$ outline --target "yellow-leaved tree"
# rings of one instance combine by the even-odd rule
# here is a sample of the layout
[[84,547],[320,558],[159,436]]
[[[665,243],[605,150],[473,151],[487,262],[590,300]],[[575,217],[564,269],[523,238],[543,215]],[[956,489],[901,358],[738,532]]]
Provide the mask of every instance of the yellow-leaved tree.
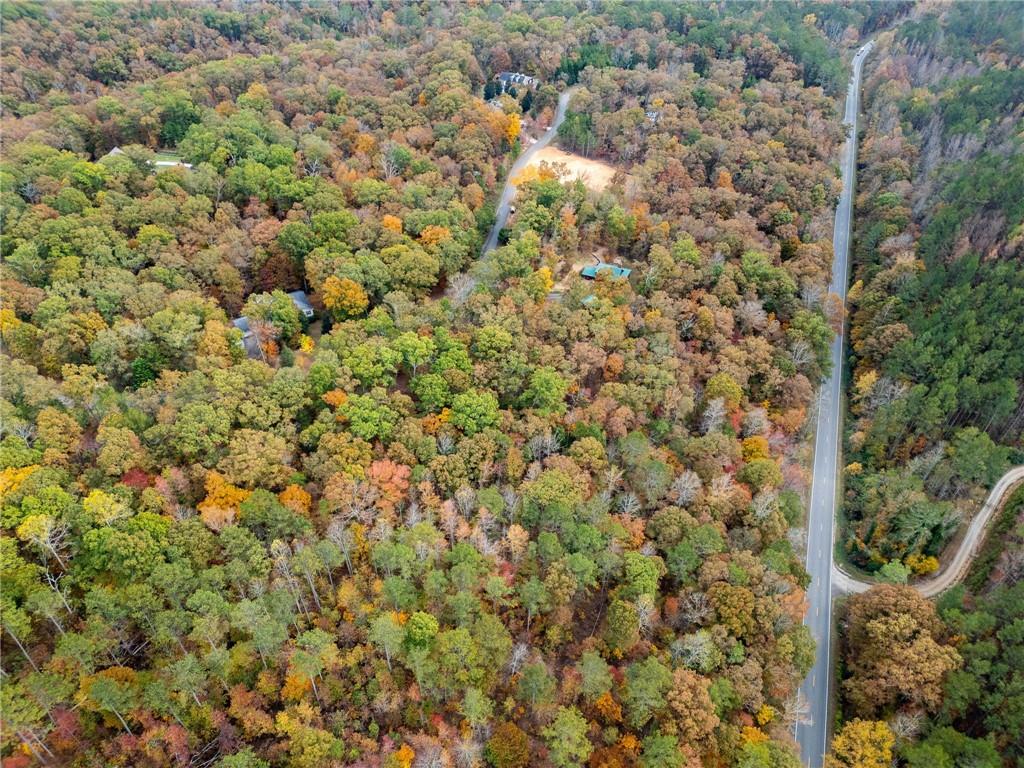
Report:
[[826,768],[889,768],[892,761],[892,753],[895,737],[888,725],[882,721],[855,719],[845,724],[833,741],[831,754],[827,755],[825,761]]
[[359,283],[349,278],[339,278],[332,275],[325,280],[322,292],[324,304],[331,312],[342,317],[354,317],[360,315],[367,309],[369,302],[368,294]]
[[506,126],[505,135],[510,145],[515,143],[520,133],[521,127],[521,122],[519,116],[516,114],[509,114]]

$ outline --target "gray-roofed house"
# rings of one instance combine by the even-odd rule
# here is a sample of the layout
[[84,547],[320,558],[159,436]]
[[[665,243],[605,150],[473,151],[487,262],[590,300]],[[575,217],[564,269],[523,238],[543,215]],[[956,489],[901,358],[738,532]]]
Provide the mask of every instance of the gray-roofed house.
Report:
[[307,295],[304,291],[298,290],[287,293],[288,295],[299,311],[308,319],[312,319],[315,315],[315,311]]
[[500,84],[503,92],[507,91],[510,87],[514,87],[518,88],[523,87],[533,89],[539,85],[539,81],[537,78],[516,72],[500,72],[495,78]]
[[242,337],[239,343],[246,352],[247,356],[254,359],[263,359],[263,354],[258,339],[250,327],[249,320],[246,316],[242,316],[232,321],[234,327],[241,331]]

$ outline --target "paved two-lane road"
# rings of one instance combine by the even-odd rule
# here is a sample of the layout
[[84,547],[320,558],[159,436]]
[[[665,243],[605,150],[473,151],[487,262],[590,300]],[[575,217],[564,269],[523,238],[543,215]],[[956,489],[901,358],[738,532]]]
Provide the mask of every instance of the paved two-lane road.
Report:
[[[796,725],[796,737],[800,745],[802,761],[811,768],[820,768],[827,748],[829,717],[831,662],[831,581],[833,554],[833,530],[835,514],[842,399],[841,394],[844,337],[841,332],[834,340],[831,348],[832,372],[820,389],[814,456],[813,476],[808,520],[806,568],[812,578],[808,593],[808,613],[805,619],[817,644],[816,662],[800,689],[809,706],[809,723]],[[857,121],[862,65],[873,44],[869,42],[858,50],[853,60],[853,72],[846,100],[844,120],[849,132],[842,156],[842,191],[836,211],[834,230],[834,258],[831,290],[845,302],[849,267],[849,243],[856,165]]]
[[565,118],[569,101],[577,89],[573,87],[566,90],[559,97],[555,117],[551,127],[534,143],[527,148],[517,159],[508,173],[496,211],[496,220],[481,252],[485,254],[497,246],[500,231],[505,225],[509,216],[513,199],[515,195],[515,186],[512,181],[529,163],[535,154],[548,145],[556,135],[558,128]]

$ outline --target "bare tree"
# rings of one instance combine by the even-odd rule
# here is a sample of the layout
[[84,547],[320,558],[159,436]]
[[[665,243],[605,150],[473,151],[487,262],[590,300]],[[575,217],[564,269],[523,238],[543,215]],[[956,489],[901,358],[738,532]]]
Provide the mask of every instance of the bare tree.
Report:
[[437,436],[437,443],[438,453],[441,455],[449,455],[454,451],[455,445],[454,437],[447,433],[443,433]]
[[759,522],[765,522],[775,512],[778,506],[776,492],[769,490],[762,490],[753,499],[751,505],[752,514],[755,520]]
[[631,492],[626,492],[619,497],[617,506],[622,514],[633,516],[640,512],[642,506],[638,497]]
[[719,429],[723,423],[726,411],[724,398],[715,398],[708,402],[705,408],[702,420],[702,433],[706,435]]
[[798,690],[784,702],[782,717],[783,721],[788,727],[792,729],[799,725],[809,725],[813,722],[810,716],[810,706],[804,694]]
[[711,611],[710,601],[704,592],[696,591],[692,591],[687,593],[680,603],[679,613],[687,625],[699,626],[710,615]]
[[549,431],[531,438],[528,444],[529,449],[534,458],[538,460],[542,460],[556,453],[560,450],[560,442],[558,438]]
[[812,308],[820,305],[825,294],[825,290],[822,285],[815,283],[805,283],[801,289],[801,300],[807,308]]
[[389,141],[382,145],[380,159],[381,168],[384,175],[385,179],[392,179],[400,173],[399,166],[394,154],[396,146],[394,143]]
[[926,480],[944,456],[946,451],[946,445],[945,441],[939,441],[938,443],[923,453],[911,459],[908,466],[911,472],[917,474]]
[[510,523],[515,520],[515,516],[519,509],[521,501],[520,495],[511,486],[507,486],[502,489],[501,493],[505,506],[505,512]]
[[702,483],[699,476],[691,470],[684,470],[673,482],[670,489],[670,496],[676,503],[684,506],[692,503],[700,492],[702,487]]
[[461,768],[474,768],[482,764],[482,747],[480,742],[470,737],[466,737],[457,742],[454,747],[456,764]]
[[662,270],[661,267],[655,264],[656,265],[649,265],[643,272],[642,282],[643,290],[645,294],[650,292],[652,288],[656,286],[657,282],[660,278]]
[[638,598],[635,604],[636,613],[640,632],[643,637],[649,638],[656,627],[658,618],[656,605],[653,596],[649,594],[641,594]]
[[920,732],[925,722],[925,717],[923,712],[919,711],[901,711],[896,713],[889,724],[892,731],[897,738],[901,740],[914,740]]
[[19,537],[24,535],[28,541],[44,552],[52,555],[62,568],[66,570],[67,565],[61,555],[66,547],[66,541],[70,530],[67,524],[49,515],[40,515],[26,523],[27,529],[23,527],[19,528]]
[[736,317],[745,329],[758,331],[763,329],[767,322],[768,317],[759,298],[740,302],[736,309]]
[[45,576],[48,585],[60,599],[69,615],[74,615],[74,612],[68,602],[65,594],[60,582],[61,576],[54,574],[46,569]]
[[453,764],[446,748],[436,739],[420,734],[412,740],[415,745],[416,756],[413,763],[414,768],[449,768]]
[[998,572],[999,574],[998,582],[1013,585],[1019,582],[1024,576],[1024,549],[1020,548],[1008,550],[1003,554]]
[[717,654],[720,659],[720,654],[710,634],[704,630],[681,636],[671,644],[671,652],[673,657],[686,667],[696,670],[703,671],[708,670]]
[[467,519],[471,518],[476,508],[476,493],[470,486],[462,485],[456,492],[454,496],[454,501],[458,510],[463,517]]
[[530,647],[525,643],[521,642],[514,645],[507,664],[509,676],[512,676],[518,673],[529,659],[530,653]]
[[743,436],[763,435],[769,430],[769,421],[765,409],[761,408],[753,408],[744,415],[742,424]]
[[804,528],[792,527],[787,530],[787,539],[794,550],[799,551],[805,546],[806,540],[806,534]]
[[463,305],[469,298],[472,294],[476,286],[476,280],[466,273],[461,273],[449,279],[445,292],[445,296],[457,307]]
[[809,343],[801,339],[794,341],[790,348],[790,354],[793,364],[800,370],[806,370],[815,359],[812,348]]
[[710,494],[717,497],[726,496],[732,493],[735,483],[732,475],[728,474],[722,474],[717,476],[712,480],[710,488]]
[[354,536],[348,528],[346,520],[339,516],[335,516],[330,522],[327,528],[326,533],[327,538],[338,547],[346,564],[349,574],[353,573],[352,555],[355,544]]
[[271,545],[270,552],[273,563],[273,569],[278,581],[284,584],[292,596],[297,608],[308,620],[310,616],[309,610],[293,570],[291,561],[292,551],[290,544],[280,540],[274,540]]
[[685,339],[689,339],[692,330],[696,323],[695,317],[691,315],[688,315],[681,317],[678,323],[680,338]]

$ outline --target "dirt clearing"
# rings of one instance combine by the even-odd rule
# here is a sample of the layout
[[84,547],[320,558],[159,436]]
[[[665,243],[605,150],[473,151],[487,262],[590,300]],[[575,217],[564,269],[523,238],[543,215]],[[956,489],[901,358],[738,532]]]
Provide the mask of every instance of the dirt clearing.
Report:
[[536,153],[523,173],[528,178],[531,171],[539,167],[542,162],[551,165],[561,164],[565,166],[568,179],[580,178],[588,189],[597,192],[602,192],[608,187],[617,169],[605,163],[565,152],[553,147],[545,147]]

